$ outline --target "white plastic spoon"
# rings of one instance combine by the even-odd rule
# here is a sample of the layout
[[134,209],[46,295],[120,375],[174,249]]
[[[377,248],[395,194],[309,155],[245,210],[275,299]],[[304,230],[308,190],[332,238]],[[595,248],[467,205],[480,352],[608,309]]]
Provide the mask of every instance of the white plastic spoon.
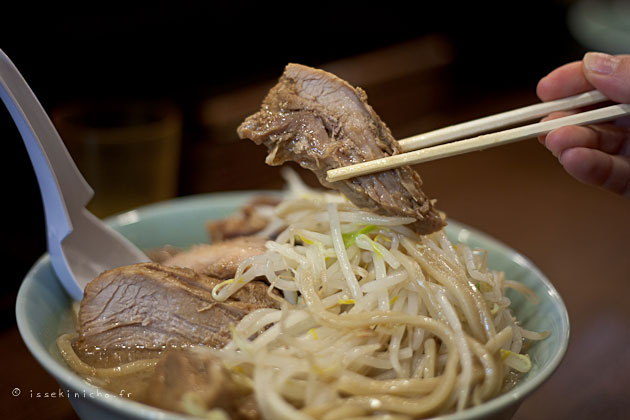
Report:
[[107,226],[85,208],[93,195],[93,191],[79,171],[47,114],[21,75],[8,57],[0,49],[0,96],[8,109],[23,139],[36,174],[42,197],[46,221],[48,249],[54,271],[68,293],[76,300],[82,300],[85,285],[103,271],[120,266],[149,261],[146,255],[120,234]]

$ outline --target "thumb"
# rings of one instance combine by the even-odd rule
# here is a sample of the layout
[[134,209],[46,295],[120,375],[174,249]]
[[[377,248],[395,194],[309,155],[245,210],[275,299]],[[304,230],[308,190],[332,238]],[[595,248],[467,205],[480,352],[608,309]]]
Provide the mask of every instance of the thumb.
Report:
[[602,53],[594,52],[590,52],[584,55],[583,64],[583,71],[586,78],[592,85],[613,101],[621,103],[630,103],[630,55],[620,55],[614,56]]

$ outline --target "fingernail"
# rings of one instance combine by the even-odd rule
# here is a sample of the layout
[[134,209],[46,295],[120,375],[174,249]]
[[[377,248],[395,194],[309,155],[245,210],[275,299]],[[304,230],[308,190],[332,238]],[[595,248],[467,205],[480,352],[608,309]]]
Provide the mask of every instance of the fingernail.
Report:
[[549,140],[550,136],[553,132],[554,131],[550,131],[546,136],[544,140],[544,146],[551,152],[554,157],[558,158],[558,156],[555,151],[551,148],[549,146]]
[[585,54],[583,61],[585,66],[587,70],[603,75],[608,75],[612,74],[615,70],[619,61],[619,59],[613,56],[607,54],[601,53],[597,53],[594,52]]

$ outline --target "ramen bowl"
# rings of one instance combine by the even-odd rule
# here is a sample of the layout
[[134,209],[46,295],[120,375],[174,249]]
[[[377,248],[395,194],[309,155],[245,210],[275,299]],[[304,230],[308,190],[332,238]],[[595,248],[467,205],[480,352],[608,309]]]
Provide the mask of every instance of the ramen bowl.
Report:
[[[18,327],[25,344],[39,363],[56,379],[77,413],[83,420],[118,419],[180,419],[185,417],[136,402],[125,393],[114,394],[89,383],[67,367],[56,347],[56,340],[61,334],[74,330],[72,301],[58,281],[51,266],[49,257],[46,253],[35,264],[24,279],[17,298],[16,311]],[[532,362],[532,369],[509,391],[476,407],[452,414],[440,416],[439,420],[510,419],[524,399],[545,382],[559,365],[567,348],[569,337],[569,319],[564,303],[552,284],[527,258],[491,237],[454,221],[449,221],[447,232],[451,240],[488,250],[488,265],[494,269],[504,271],[507,278],[521,282],[534,291],[539,299],[539,304],[533,304],[517,293],[507,293],[512,301],[512,309],[524,328],[537,331],[551,331],[547,339],[534,343],[528,352]],[[109,218],[107,222],[142,249],[151,249],[166,245],[184,247],[208,241],[205,226],[208,220],[226,217],[260,191],[210,194],[181,198],[143,207]]]

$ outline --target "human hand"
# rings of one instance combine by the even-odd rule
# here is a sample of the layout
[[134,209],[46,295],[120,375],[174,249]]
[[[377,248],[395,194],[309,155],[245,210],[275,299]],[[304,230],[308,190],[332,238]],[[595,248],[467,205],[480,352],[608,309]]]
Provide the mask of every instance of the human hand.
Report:
[[[569,126],[556,129],[539,139],[558,159],[568,173],[582,182],[604,188],[630,199],[630,119],[624,118],[611,123],[583,126]],[[630,55],[622,55],[612,56],[600,53],[587,53],[582,61],[573,62],[559,67],[540,80],[537,87],[537,94],[541,100],[548,101],[574,95],[594,89],[598,89],[611,100],[620,103],[630,103]],[[550,114],[546,119],[557,118],[571,114],[570,112]]]

